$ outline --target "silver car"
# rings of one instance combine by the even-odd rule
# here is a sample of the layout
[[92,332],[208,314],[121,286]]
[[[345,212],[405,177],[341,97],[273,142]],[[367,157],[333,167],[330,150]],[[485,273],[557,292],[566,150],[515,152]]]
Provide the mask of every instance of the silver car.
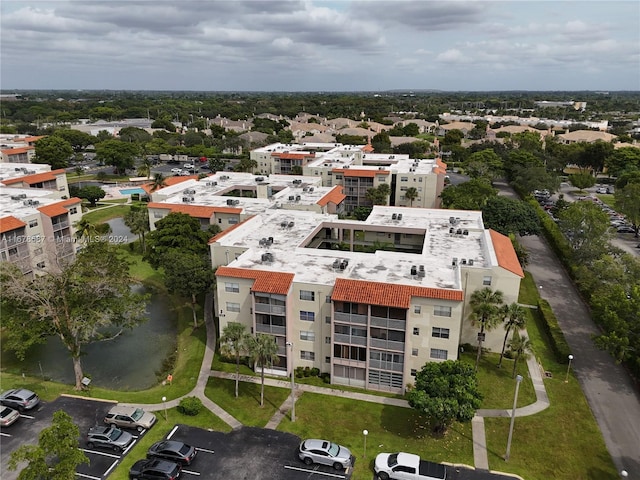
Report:
[[26,389],[13,389],[2,393],[0,396],[0,404],[7,406],[22,412],[33,409],[40,403],[40,398],[33,392]]
[[354,458],[349,449],[345,447],[326,440],[314,439],[306,439],[299,445],[298,454],[299,457],[305,464],[310,465],[315,463],[332,466],[337,470],[341,470],[346,468],[352,466],[354,462]]
[[98,447],[111,449],[117,452],[123,451],[132,443],[134,439],[132,435],[115,427],[105,426],[97,426],[90,429],[87,436],[87,448],[93,448]]
[[156,416],[153,413],[147,412],[139,408],[126,406],[115,406],[105,415],[104,423],[124,428],[131,428],[140,431],[151,428],[154,424],[156,420]]

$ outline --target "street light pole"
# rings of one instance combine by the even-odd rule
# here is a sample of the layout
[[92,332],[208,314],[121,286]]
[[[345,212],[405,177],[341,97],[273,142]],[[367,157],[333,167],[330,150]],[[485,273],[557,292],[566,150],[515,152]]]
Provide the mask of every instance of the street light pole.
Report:
[[507,447],[505,457],[505,461],[508,461],[510,456],[510,451],[512,439],[515,417],[515,412],[517,404],[518,393],[520,384],[523,378],[521,375],[516,375],[516,385],[514,397],[514,401],[511,416],[510,428],[509,430]]
[[367,429],[363,430],[364,441],[363,458],[366,458],[366,444],[368,433],[369,433]]
[[574,357],[570,354],[569,356],[568,354],[568,361],[569,359],[567,370],[565,379],[565,383],[568,383],[568,379],[571,366],[571,363]]
[[166,397],[163,396],[162,399],[163,404],[164,408],[165,420],[168,421],[167,409],[166,404]]
[[293,342],[286,342],[286,346],[290,347],[291,353],[291,401],[292,405],[291,410],[291,421],[295,423],[295,380],[294,365],[293,346]]

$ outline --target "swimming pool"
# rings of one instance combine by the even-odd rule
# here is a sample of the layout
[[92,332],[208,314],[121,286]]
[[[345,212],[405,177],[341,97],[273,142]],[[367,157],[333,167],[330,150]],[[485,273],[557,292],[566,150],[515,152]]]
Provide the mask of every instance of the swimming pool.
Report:
[[141,188],[131,188],[129,189],[121,189],[120,192],[121,194],[126,195],[138,194],[143,195],[147,193]]

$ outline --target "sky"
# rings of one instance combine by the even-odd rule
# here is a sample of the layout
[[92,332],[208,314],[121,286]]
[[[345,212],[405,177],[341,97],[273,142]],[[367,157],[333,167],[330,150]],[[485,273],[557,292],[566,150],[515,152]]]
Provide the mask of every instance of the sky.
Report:
[[247,2],[239,0],[101,0],[63,1],[1,0],[0,5],[0,88],[4,91],[26,89],[71,89],[319,92],[409,90],[474,91],[531,90],[594,90],[599,91],[640,90],[640,1],[608,1],[519,0],[489,1],[374,0],[368,1],[265,0]]

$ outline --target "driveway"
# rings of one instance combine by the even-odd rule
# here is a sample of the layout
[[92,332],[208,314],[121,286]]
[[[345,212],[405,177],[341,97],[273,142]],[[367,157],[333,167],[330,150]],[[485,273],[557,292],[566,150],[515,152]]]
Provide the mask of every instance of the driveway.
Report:
[[[592,320],[589,311],[560,262],[542,237],[528,236],[520,239],[523,246],[527,248],[530,256],[528,268],[539,288],[540,296],[549,302],[556,316],[574,357],[572,366],[602,433],[608,450],[618,470],[627,470],[630,479],[640,479],[640,394],[624,368],[616,363],[609,354],[596,348],[591,338],[600,332]],[[514,192],[505,184],[496,183],[502,194],[515,198]]]

